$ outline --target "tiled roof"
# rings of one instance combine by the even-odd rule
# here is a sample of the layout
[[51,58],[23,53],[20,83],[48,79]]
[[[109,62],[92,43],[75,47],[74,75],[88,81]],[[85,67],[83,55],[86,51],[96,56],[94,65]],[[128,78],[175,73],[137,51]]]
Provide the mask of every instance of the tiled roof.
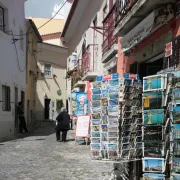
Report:
[[43,42],[44,41],[54,39],[60,39],[61,32],[57,32],[57,33],[46,34],[42,35]]

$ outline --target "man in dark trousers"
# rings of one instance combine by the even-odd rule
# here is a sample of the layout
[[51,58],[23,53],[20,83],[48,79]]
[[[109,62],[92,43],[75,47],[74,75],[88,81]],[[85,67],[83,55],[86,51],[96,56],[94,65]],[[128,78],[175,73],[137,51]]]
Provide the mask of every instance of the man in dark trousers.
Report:
[[56,119],[58,123],[57,122],[56,131],[56,137],[57,141],[60,141],[60,132],[62,132],[62,141],[65,142],[66,142],[67,132],[70,128],[69,122],[70,124],[70,118],[69,114],[68,114],[66,109],[64,108],[62,108],[60,113],[57,117]]
[[24,116],[23,104],[24,103],[20,102],[19,101],[17,109],[17,113],[19,118],[20,123],[19,124],[19,132],[22,133],[22,130],[25,130],[23,131],[28,132],[26,125],[25,117]]

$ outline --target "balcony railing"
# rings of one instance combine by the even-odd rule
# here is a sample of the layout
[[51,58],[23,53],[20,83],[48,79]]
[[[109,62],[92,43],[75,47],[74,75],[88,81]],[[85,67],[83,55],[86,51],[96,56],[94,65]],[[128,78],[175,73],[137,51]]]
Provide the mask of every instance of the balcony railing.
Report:
[[116,2],[113,7],[107,15],[103,21],[103,29],[104,27],[103,40],[102,49],[103,55],[109,50],[111,49],[112,45],[117,44],[117,37],[116,39],[113,35],[115,23],[115,14]]
[[130,10],[131,12],[131,9],[138,0],[116,0],[116,4],[115,7],[116,5],[115,12],[115,28],[119,23]]
[[95,46],[97,45],[88,45],[85,51],[83,52],[82,57],[82,74],[85,75],[89,72],[95,72],[95,65],[94,67],[95,63],[94,61],[95,57]]

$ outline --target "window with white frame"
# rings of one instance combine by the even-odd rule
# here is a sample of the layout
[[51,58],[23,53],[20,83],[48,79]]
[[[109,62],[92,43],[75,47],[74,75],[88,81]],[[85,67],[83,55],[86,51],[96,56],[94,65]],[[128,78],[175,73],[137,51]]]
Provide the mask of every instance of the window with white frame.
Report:
[[0,9],[0,30],[3,31],[5,30],[4,17],[4,10],[1,6]]
[[24,35],[22,28],[20,28],[20,38],[21,36],[20,41],[20,47],[23,52],[24,50],[24,42],[23,33]]
[[11,95],[10,91],[10,87],[8,86],[3,85],[2,88],[2,110],[5,111],[11,111],[11,102],[10,93]]
[[44,64],[44,76],[47,77],[52,77],[52,68],[51,64]]

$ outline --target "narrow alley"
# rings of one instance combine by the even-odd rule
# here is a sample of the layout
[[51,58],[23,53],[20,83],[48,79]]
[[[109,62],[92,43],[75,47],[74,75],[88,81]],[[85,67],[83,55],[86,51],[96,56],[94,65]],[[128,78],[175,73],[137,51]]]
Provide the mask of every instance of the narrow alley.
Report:
[[111,171],[112,165],[113,164],[99,163],[91,160],[91,158],[89,155],[89,146],[80,143],[75,145],[74,136],[74,132],[69,130],[68,137],[68,143],[56,142],[55,134],[51,132],[53,132],[53,128],[42,128],[35,131],[34,133],[27,137],[5,142],[0,143],[0,174],[1,180],[36,180],[34,179],[43,180],[95,180],[102,179],[108,175],[107,172]]

